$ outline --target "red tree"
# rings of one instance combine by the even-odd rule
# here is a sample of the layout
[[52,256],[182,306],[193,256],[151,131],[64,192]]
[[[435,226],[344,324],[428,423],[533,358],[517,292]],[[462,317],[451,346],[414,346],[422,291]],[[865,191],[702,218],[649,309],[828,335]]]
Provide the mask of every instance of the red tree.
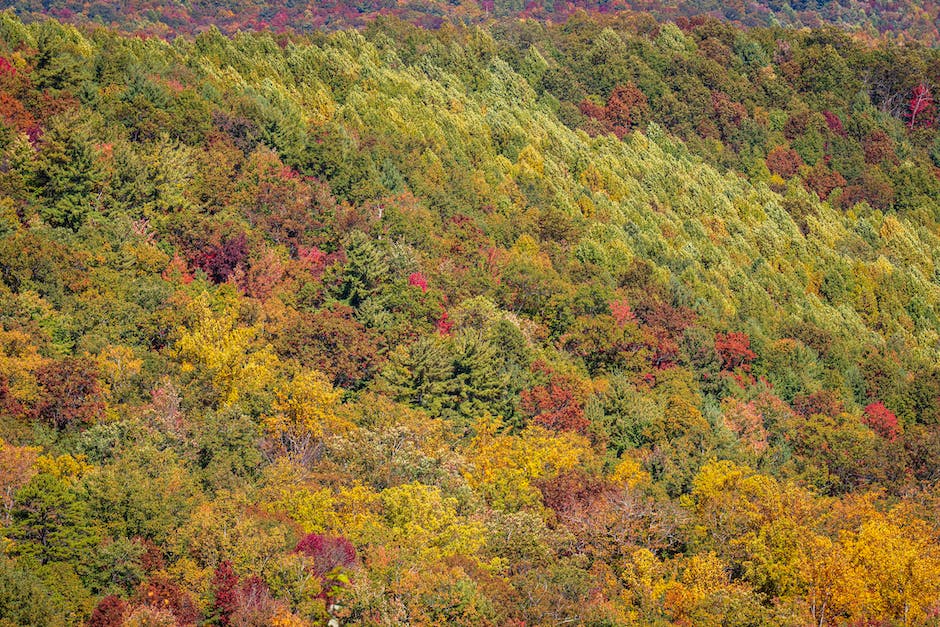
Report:
[[196,265],[204,270],[210,279],[216,283],[223,283],[231,276],[235,269],[246,261],[248,256],[248,248],[247,239],[245,233],[240,233],[234,236],[224,239],[216,245],[211,245],[196,258]]
[[424,276],[420,272],[416,272],[409,275],[409,285],[419,287],[423,292],[427,292],[428,287],[427,282]]
[[568,377],[553,375],[546,385],[539,385],[521,392],[520,401],[522,409],[531,416],[533,423],[557,431],[571,431],[584,434],[590,423],[584,416],[583,405],[576,383]]
[[931,91],[927,85],[921,83],[914,88],[909,103],[909,112],[907,116],[909,120],[909,128],[913,129],[918,122],[918,116],[920,116],[919,123],[924,126],[928,126],[932,124],[935,114],[933,109],[934,101]]
[[439,334],[443,336],[449,336],[452,330],[453,322],[449,320],[449,315],[447,311],[443,310],[441,315],[436,323],[436,327]]
[[225,626],[230,624],[232,614],[238,609],[239,602],[238,593],[239,581],[230,561],[223,561],[216,567],[212,581],[213,593],[213,609],[217,615],[219,624]]
[[348,568],[354,565],[356,561],[356,552],[349,540],[343,537],[329,536],[312,533],[303,537],[295,547],[295,553],[303,554],[312,560],[312,572],[320,577],[324,577],[337,567]]
[[870,404],[865,407],[863,414],[862,421],[880,436],[890,441],[893,441],[900,435],[901,431],[896,415],[885,407],[883,403],[879,401]]
[[103,598],[97,605],[91,615],[87,623],[87,627],[115,627],[123,624],[124,618],[127,608],[126,603],[121,599],[115,595],[110,595]]
[[272,250],[266,250],[251,261],[247,268],[243,266],[237,267],[232,276],[243,293],[250,297],[265,301],[270,298],[285,275],[285,265],[276,253]]
[[823,117],[825,118],[828,128],[834,133],[843,137],[847,135],[842,122],[836,114],[826,109],[823,113]]
[[4,77],[9,76],[14,77],[17,75],[17,71],[15,67],[10,63],[8,59],[4,57],[0,57],[0,77]]
[[750,350],[750,339],[746,334],[739,332],[732,332],[728,333],[719,333],[715,340],[715,349],[722,361],[722,369],[729,372],[738,369],[749,372],[751,362],[756,358],[756,354]]
[[623,327],[629,322],[632,322],[636,320],[636,316],[632,310],[630,305],[626,298],[609,303],[610,310],[618,326]]
[[857,203],[864,201],[876,209],[885,210],[894,203],[896,195],[892,182],[889,178],[880,173],[880,170],[874,168],[865,171],[859,184],[846,186],[841,199],[842,206],[848,208]]

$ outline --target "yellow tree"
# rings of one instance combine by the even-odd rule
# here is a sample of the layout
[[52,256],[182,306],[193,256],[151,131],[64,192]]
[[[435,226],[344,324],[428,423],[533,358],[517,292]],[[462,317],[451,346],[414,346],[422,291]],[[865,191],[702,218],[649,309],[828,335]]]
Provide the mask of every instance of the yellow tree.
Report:
[[312,462],[319,458],[322,452],[324,438],[331,435],[345,433],[355,427],[348,421],[337,416],[341,391],[333,387],[325,374],[317,371],[305,371],[295,376],[291,381],[282,384],[276,389],[272,415],[264,418],[264,427],[269,436],[277,443],[276,448],[301,464]]
[[220,311],[215,311],[209,304],[207,295],[191,303],[190,307],[194,320],[190,328],[181,328],[178,349],[184,371],[193,373],[196,378],[204,381],[212,388],[219,403],[224,406],[232,405],[245,395],[262,391],[271,384],[278,361],[270,346],[259,342],[260,325],[240,326],[234,303],[224,303]]
[[847,559],[859,572],[864,573],[864,581],[870,596],[869,613],[880,618],[886,618],[906,625],[923,624],[931,610],[935,609],[940,601],[940,546],[936,532],[922,520],[915,517],[908,506],[899,505],[886,514],[879,513],[863,523],[856,533],[850,534],[844,541]]
[[805,538],[798,556],[799,573],[806,586],[805,597],[814,626],[821,627],[834,622],[838,618],[860,616],[864,608],[870,604],[870,594],[865,582],[865,572],[850,561],[843,546],[827,537],[813,534]]
[[10,522],[10,515],[13,505],[14,494],[18,489],[27,484],[36,473],[35,463],[38,455],[42,449],[38,447],[22,447],[11,445],[0,439],[0,504],[2,504],[2,516],[0,520],[7,526]]
[[[678,625],[707,625],[748,624],[747,615],[759,616],[760,608],[748,585],[731,580],[729,565],[711,552],[692,555],[681,563],[682,573],[678,580],[668,583],[664,595],[664,607]],[[729,618],[737,619],[740,623],[729,623]]]
[[113,400],[120,400],[130,387],[132,380],[140,374],[143,364],[143,360],[137,357],[131,348],[123,345],[109,345],[102,350],[97,357],[98,365],[104,384],[105,394]]
[[439,487],[414,482],[384,490],[380,496],[384,511],[385,522],[389,528],[389,534],[385,541],[398,546],[406,554],[413,555],[421,562],[437,562],[454,555],[474,556],[483,544],[484,528],[482,523],[461,517],[457,511],[457,499],[444,495]]
[[499,421],[482,419],[476,425],[477,434],[465,452],[470,468],[463,474],[468,483],[477,490],[496,508],[510,511],[539,503],[539,492],[531,483],[535,480],[553,476],[559,472],[572,469],[587,462],[596,461],[596,457],[586,438],[570,432],[552,432],[536,426],[530,427],[517,436],[498,433]]
[[768,521],[781,515],[783,511],[783,502],[779,484],[772,478],[756,473],[750,468],[727,461],[712,461],[704,464],[694,479],[692,493],[684,500],[696,516],[696,525],[693,530],[693,537],[704,545],[725,555],[743,540],[745,535],[755,533]]
[[28,334],[15,330],[5,331],[0,328],[0,387],[5,383],[13,400],[18,402],[30,404],[38,400],[40,393],[34,374],[36,370],[47,362],[39,353],[38,348],[32,343],[32,339]]

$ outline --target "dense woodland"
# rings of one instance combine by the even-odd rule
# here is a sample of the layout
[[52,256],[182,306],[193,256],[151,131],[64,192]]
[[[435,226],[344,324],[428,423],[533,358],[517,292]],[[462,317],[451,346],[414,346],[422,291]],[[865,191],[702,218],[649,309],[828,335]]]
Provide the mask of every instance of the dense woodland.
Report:
[[516,17],[562,23],[577,11],[586,10],[596,14],[644,14],[661,21],[698,16],[716,17],[740,26],[818,27],[827,24],[841,27],[862,38],[940,45],[940,5],[934,0],[412,0],[320,0],[316,2],[299,2],[295,0],[214,0],[210,1],[132,0],[0,0],[0,7],[15,9],[21,17],[32,19],[48,16],[78,24],[101,24],[127,32],[173,37],[177,34],[200,32],[213,25],[229,35],[241,30],[305,31],[361,27],[381,16],[392,16],[424,27],[437,28],[444,24],[478,24],[496,18]]
[[511,20],[430,29],[382,16],[357,31],[223,34],[216,29],[168,40],[43,20],[25,23],[8,11],[0,23],[0,625],[446,625],[936,625],[940,614],[940,202],[939,49],[860,37],[835,29],[742,28],[713,18],[574,13],[565,21]]

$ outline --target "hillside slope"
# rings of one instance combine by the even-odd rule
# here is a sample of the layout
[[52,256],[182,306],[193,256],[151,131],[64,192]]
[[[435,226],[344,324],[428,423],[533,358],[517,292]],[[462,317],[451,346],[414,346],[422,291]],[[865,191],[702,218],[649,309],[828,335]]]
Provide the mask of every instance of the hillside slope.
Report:
[[[762,84],[791,89],[768,114],[759,102],[718,98],[719,137],[698,141],[693,115],[670,122],[660,105],[674,64],[666,61],[596,88],[553,30],[522,34],[479,28],[424,31],[393,21],[312,38],[206,32],[192,39],[139,39],[47,21],[28,24],[0,14],[0,141],[0,445],[4,555],[0,561],[0,617],[12,624],[323,624],[331,615],[345,624],[701,624],[764,625],[925,623],[940,609],[937,478],[940,465],[940,288],[935,128],[879,106],[878,96],[808,95],[785,75]],[[847,178],[819,194],[816,174],[839,172],[832,146],[841,138],[862,150],[858,186],[876,168],[892,187],[891,201],[874,208],[873,184],[846,202]],[[648,48],[699,46],[708,37],[673,26],[621,34],[601,21],[607,40]],[[776,44],[756,33],[739,32],[741,61]],[[560,97],[551,74],[581,86],[594,109]],[[772,31],[799,52],[833,34]],[[802,160],[786,177],[769,169],[777,146]],[[812,126],[824,105],[840,112],[846,128]],[[743,92],[769,73],[759,67],[735,75]],[[532,43],[523,59],[506,42],[524,34]],[[843,64],[863,92],[870,84],[854,65]],[[764,134],[765,142],[735,143],[738,133]],[[936,70],[937,54],[924,52],[924,72]],[[863,152],[873,134],[882,152]]]
[[171,37],[182,33],[195,34],[214,24],[228,34],[249,30],[265,30],[310,32],[315,30],[361,28],[379,17],[393,16],[424,27],[437,28],[445,24],[478,24],[506,18],[562,23],[572,16],[585,11],[596,17],[606,15],[648,16],[660,21],[704,16],[720,19],[740,27],[764,27],[775,26],[816,28],[826,25],[842,28],[861,38],[892,41],[902,44],[916,42],[935,47],[940,43],[940,6],[929,0],[796,0],[792,2],[761,0],[746,2],[739,0],[572,0],[567,2],[506,0],[330,0],[311,3],[246,0],[229,0],[210,2],[172,2],[165,0],[96,0],[91,2],[72,0],[3,0],[0,8],[14,8],[20,16],[27,19],[50,17],[79,24],[98,24],[129,32]]

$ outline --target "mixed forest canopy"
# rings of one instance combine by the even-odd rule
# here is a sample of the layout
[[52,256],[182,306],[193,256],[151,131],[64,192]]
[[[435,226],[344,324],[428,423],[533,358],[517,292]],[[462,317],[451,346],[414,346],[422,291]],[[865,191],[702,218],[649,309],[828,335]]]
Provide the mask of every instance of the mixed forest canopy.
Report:
[[719,18],[738,26],[758,26],[817,27],[828,24],[843,28],[861,37],[902,43],[916,41],[930,45],[940,44],[940,6],[933,0],[533,0],[326,0],[315,2],[240,0],[214,0],[210,2],[150,0],[2,0],[0,8],[14,8],[20,16],[33,19],[48,16],[79,24],[100,24],[128,32],[172,36],[181,33],[197,33],[213,25],[230,34],[243,30],[304,31],[361,27],[380,17],[392,16],[426,28],[438,28],[445,24],[477,24],[505,18],[533,19],[558,23],[583,10],[602,15],[643,14],[660,21],[699,16]]
[[[60,20],[0,16],[0,625],[558,625],[925,625],[940,617],[940,98],[940,48],[836,28],[743,27],[708,15],[564,12],[564,19],[443,20],[431,30],[394,16],[377,16],[355,30],[236,33],[182,26],[178,37],[140,37],[129,21],[112,28],[65,22],[72,8],[42,5],[24,14],[59,11]],[[157,6],[143,11],[152,26],[166,17]],[[804,20],[792,6],[772,10]]]

